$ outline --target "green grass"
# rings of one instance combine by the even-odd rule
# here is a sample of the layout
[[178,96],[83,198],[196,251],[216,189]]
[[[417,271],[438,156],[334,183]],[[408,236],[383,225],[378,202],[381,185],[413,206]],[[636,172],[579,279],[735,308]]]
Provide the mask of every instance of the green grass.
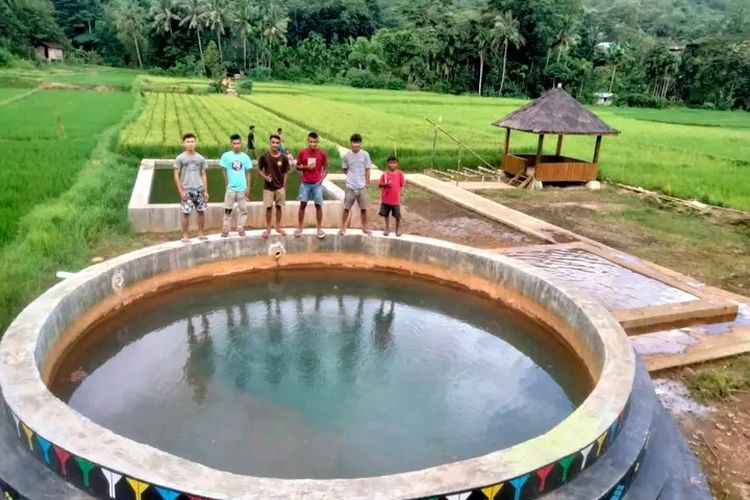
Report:
[[28,89],[16,88],[0,88],[0,106],[6,101],[17,97],[18,96],[28,92]]
[[[118,105],[126,109],[135,101],[135,106],[128,111],[117,111],[115,119],[107,124],[100,120],[97,132],[99,138],[89,147],[90,157],[77,167],[77,173],[71,172],[69,189],[56,198],[45,201],[36,199],[33,204],[24,207],[25,214],[20,223],[20,228],[12,242],[0,248],[0,332],[4,331],[11,320],[25,304],[56,282],[55,273],[58,269],[76,270],[86,266],[91,256],[90,249],[96,242],[107,241],[111,236],[129,233],[126,209],[133,183],[138,158],[119,156],[114,151],[118,130],[141,110],[142,100],[139,94],[97,94],[106,97],[118,96],[127,101]],[[71,100],[82,99],[80,112],[86,109],[96,110],[96,105],[113,107],[112,102],[86,100],[89,92],[77,92],[84,97],[69,96]],[[57,165],[65,163],[65,155],[40,147],[37,159],[46,163],[55,159]],[[49,175],[45,170],[36,179]],[[47,111],[58,106],[48,104]]]
[[[354,89],[350,87],[306,85],[283,82],[258,82],[253,93],[240,99],[216,96],[171,96],[165,100],[167,112],[163,114],[148,108],[137,124],[124,133],[123,145],[131,150],[171,156],[177,131],[190,128],[198,131],[202,145],[210,154],[218,154],[223,146],[220,137],[236,126],[244,133],[244,121],[256,121],[271,130],[278,124],[291,132],[287,139],[288,144],[304,144],[304,132],[312,128],[331,141],[347,146],[352,132],[360,132],[375,164],[383,165],[388,154],[397,153],[405,170],[421,170],[434,164],[438,169],[480,165],[480,161],[445,135],[438,133],[433,156],[434,129],[425,119],[439,120],[443,128],[472,149],[491,165],[499,165],[504,132],[491,124],[525,103],[521,100],[466,96],[453,96],[422,92]],[[750,114],[745,112],[727,112],[684,109],[649,110],[607,107],[593,108],[608,123],[622,132],[620,136],[604,138],[600,159],[600,179],[640,186],[684,198],[694,198],[710,204],[750,210]],[[594,137],[566,137],[562,153],[586,160],[593,158]],[[537,136],[516,131],[511,137],[511,152],[529,152],[536,150]],[[548,153],[554,152],[556,137],[547,137],[544,150]],[[154,119],[166,115],[165,123],[160,129]],[[161,78],[154,80],[165,85],[178,80]],[[175,117],[172,108],[182,110]]]
[[688,386],[692,397],[704,403],[730,400],[737,392],[750,392],[750,355],[743,355],[721,362],[720,366],[701,367],[689,377]]
[[[616,115],[640,120],[687,125],[743,128],[750,128],[750,113],[743,111],[725,111],[703,110],[684,108],[673,108],[661,110],[653,109],[623,108],[613,108],[612,113]],[[603,108],[594,107],[593,111],[599,113]]]
[[3,178],[3,188],[0,192],[0,246],[10,241],[17,233],[19,220],[36,205],[59,196],[74,184],[78,173],[88,159],[102,131],[120,120],[122,116],[132,105],[132,95],[128,93],[106,93],[86,91],[40,91],[26,98],[0,107],[0,149],[3,153],[0,157],[0,174]]
[[135,71],[126,69],[87,65],[83,66],[55,65],[45,69],[29,68],[0,68],[0,86],[21,87],[36,86],[44,82],[52,82],[72,84],[87,86],[97,86],[101,85],[129,89],[132,85],[139,73]]
[[[120,139],[121,147],[130,154],[145,157],[174,157],[181,151],[181,137],[184,132],[193,131],[198,137],[198,151],[210,158],[217,158],[229,148],[229,135],[239,133],[245,139],[250,124],[255,125],[256,149],[259,153],[266,149],[269,136],[280,127],[284,130],[285,145],[293,152],[305,147],[308,130],[275,115],[241,98],[221,95],[202,95],[147,93],[145,107],[139,118],[122,132]],[[323,143],[333,166],[337,164],[339,157],[331,143]]]

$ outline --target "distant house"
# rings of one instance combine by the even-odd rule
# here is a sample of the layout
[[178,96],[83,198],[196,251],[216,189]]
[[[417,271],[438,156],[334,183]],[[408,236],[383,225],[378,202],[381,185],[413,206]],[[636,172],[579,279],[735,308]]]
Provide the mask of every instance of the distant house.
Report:
[[608,106],[612,104],[614,99],[614,94],[607,92],[601,92],[599,93],[595,93],[594,95],[596,99],[596,104],[601,105]]
[[35,51],[38,58],[49,62],[54,61],[63,61],[64,57],[64,50],[62,46],[57,43],[45,41],[41,41],[36,44]]

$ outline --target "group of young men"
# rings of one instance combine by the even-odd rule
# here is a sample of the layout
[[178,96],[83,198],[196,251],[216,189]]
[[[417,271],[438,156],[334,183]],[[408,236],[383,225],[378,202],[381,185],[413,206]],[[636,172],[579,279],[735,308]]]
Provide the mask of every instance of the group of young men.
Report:
[[[322,184],[328,173],[328,159],[324,150],[319,147],[319,137],[314,131],[308,134],[306,147],[299,152],[296,159],[289,153],[283,143],[282,129],[278,129],[276,134],[270,135],[268,151],[257,159],[255,166],[264,183],[262,200],[265,211],[265,228],[261,237],[268,238],[271,233],[273,214],[275,209],[275,232],[286,237],[286,232],[281,225],[283,208],[285,204],[288,177],[293,167],[300,173],[301,181],[297,198],[300,203],[297,228],[294,232],[295,238],[302,235],[307,204],[311,201],[315,204],[317,237],[322,239],[326,236],[322,228],[323,216],[323,191]],[[225,181],[224,216],[221,237],[228,237],[231,226],[232,215],[237,205],[236,228],[240,237],[245,236],[245,226],[252,181],[250,172],[254,169],[255,143],[254,126],[250,126],[247,142],[248,154],[243,152],[241,135],[235,134],[230,137],[231,149],[223,154],[219,161]],[[182,215],[181,222],[183,242],[189,242],[189,218],[193,210],[197,212],[198,238],[205,241],[205,214],[209,197],[205,158],[196,151],[197,139],[192,132],[183,135],[184,150],[175,160],[174,179],[180,198]],[[354,133],[350,139],[350,150],[344,154],[342,167],[346,175],[345,196],[339,234],[344,235],[351,210],[356,202],[360,210],[362,231],[368,235],[372,234],[367,223],[368,195],[371,161],[370,156],[362,147],[362,136]],[[401,236],[400,192],[406,181],[394,155],[387,159],[388,168],[378,181],[381,194],[381,204],[379,214],[385,218],[384,236],[390,235],[390,217],[395,218],[395,236]]]

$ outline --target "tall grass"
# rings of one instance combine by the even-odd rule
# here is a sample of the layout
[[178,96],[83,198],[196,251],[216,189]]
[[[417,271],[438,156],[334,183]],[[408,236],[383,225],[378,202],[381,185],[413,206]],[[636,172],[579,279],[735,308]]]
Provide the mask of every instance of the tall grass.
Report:
[[0,192],[0,246],[11,240],[17,232],[19,219],[35,205],[56,197],[71,187],[76,180],[76,175],[89,158],[102,130],[119,121],[124,112],[132,106],[132,93],[108,93],[85,91],[40,91],[25,99],[13,102],[0,108],[0,172],[3,188]]
[[0,249],[0,331],[4,331],[21,307],[55,282],[55,271],[61,269],[77,270],[85,266],[90,258],[89,251],[90,245],[113,234],[128,232],[126,208],[138,159],[118,155],[113,152],[119,130],[142,110],[142,97],[135,93],[135,105],[132,110],[121,117],[120,121],[103,132],[84,167],[76,174],[71,174],[73,181],[71,187],[58,198],[34,206],[21,220],[18,235],[11,243]]

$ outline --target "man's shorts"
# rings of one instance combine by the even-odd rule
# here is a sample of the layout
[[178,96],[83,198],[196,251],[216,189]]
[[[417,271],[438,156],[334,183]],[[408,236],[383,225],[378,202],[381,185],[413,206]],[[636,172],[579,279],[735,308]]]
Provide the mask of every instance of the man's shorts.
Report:
[[383,217],[387,217],[392,214],[394,218],[398,219],[401,217],[400,210],[400,205],[394,205],[383,203],[381,203],[379,211],[379,215]]
[[356,189],[346,188],[345,192],[345,196],[343,204],[344,209],[350,210],[356,201],[360,209],[365,210],[368,208],[369,202],[366,188],[360,189]]
[[181,200],[181,210],[184,215],[189,215],[194,209],[200,212],[205,212],[207,209],[207,204],[204,190],[198,191],[186,191],[186,197]]
[[303,202],[314,201],[315,205],[319,205],[319,206],[323,204],[323,192],[322,183],[308,183],[302,182],[300,185],[299,192],[298,201]]
[[267,209],[267,208],[271,208],[275,205],[281,207],[285,206],[285,191],[284,187],[274,191],[268,190],[263,190],[263,207]]

